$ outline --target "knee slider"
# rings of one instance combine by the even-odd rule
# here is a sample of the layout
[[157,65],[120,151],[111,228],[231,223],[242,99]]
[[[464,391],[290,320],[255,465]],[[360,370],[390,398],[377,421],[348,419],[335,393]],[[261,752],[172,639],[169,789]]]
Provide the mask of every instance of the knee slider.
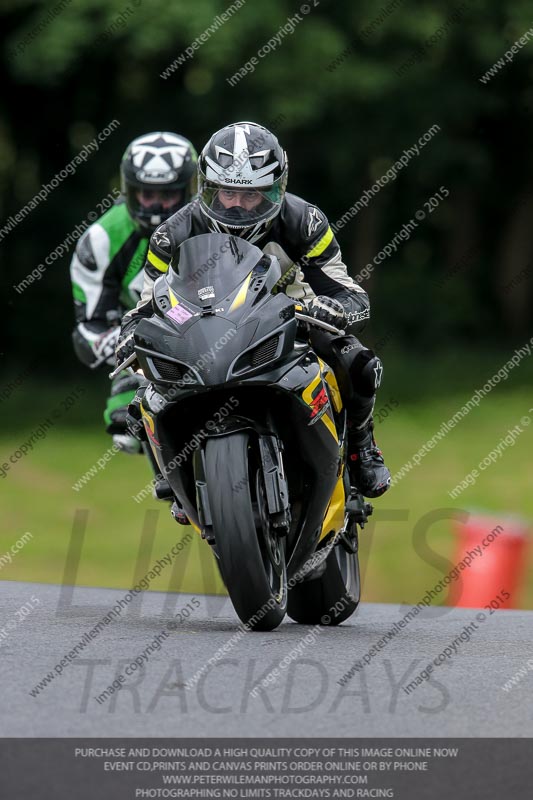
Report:
[[328,334],[327,350],[319,351],[319,355],[325,359],[333,369],[343,398],[345,403],[351,400],[354,395],[354,385],[352,376],[350,373],[350,366],[358,353],[365,349],[356,337],[349,335],[340,337],[334,337]]
[[381,383],[383,369],[381,360],[371,350],[365,349],[358,352],[350,365],[349,371],[355,391],[362,396],[371,397],[375,394]]

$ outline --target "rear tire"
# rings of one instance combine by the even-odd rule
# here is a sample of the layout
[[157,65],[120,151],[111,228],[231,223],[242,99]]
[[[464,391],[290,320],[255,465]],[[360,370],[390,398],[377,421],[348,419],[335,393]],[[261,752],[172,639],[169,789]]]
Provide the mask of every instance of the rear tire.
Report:
[[287,609],[287,581],[285,557],[285,541],[273,532],[266,508],[266,496],[256,437],[248,432],[239,432],[226,436],[208,439],[206,444],[205,473],[215,544],[219,557],[220,568],[233,605],[241,621],[253,630],[265,631],[275,629],[282,621]]
[[289,590],[288,608],[287,613],[296,623],[314,625],[319,624],[331,626],[337,625],[349,618],[359,606],[361,590],[358,553],[348,553],[340,544],[335,546],[327,558],[325,570],[317,569],[318,577],[311,577],[297,584]]

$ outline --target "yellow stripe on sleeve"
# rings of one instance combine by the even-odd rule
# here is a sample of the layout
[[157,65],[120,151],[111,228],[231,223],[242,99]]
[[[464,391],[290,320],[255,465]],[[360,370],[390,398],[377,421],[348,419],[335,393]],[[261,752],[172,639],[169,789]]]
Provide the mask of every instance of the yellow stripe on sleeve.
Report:
[[328,225],[328,229],[324,235],[313,248],[306,254],[306,258],[316,257],[322,253],[326,249],[333,239],[334,235],[332,229]]
[[149,248],[147,258],[148,262],[153,266],[160,272],[164,273],[168,271],[169,263],[164,262],[161,258],[157,257]]

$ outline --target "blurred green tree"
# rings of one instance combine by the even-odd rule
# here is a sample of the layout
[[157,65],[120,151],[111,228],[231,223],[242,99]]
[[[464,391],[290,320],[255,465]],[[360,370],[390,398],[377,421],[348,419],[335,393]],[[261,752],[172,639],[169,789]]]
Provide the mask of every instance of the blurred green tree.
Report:
[[[0,227],[114,118],[121,124],[97,152],[0,242],[3,296],[8,305],[7,353],[52,352],[61,370],[71,368],[68,257],[57,263],[19,297],[13,287],[49,254],[118,181],[119,158],[130,138],[157,128],[180,131],[201,147],[212,131],[236,119],[252,119],[274,127],[288,152],[291,165],[289,188],[321,206],[334,223],[434,124],[441,130],[338,233],[352,274],[357,275],[420,209],[427,215],[391,257],[376,265],[365,285],[372,295],[374,316],[368,336],[376,342],[387,331],[424,353],[429,346],[465,346],[524,336],[530,326],[533,193],[531,189],[531,146],[533,42],[524,44],[485,84],[479,80],[530,28],[530,6],[525,0],[509,0],[503,6],[488,0],[444,4],[429,0],[422,7],[400,0],[351,3],[346,0],[313,0],[309,2],[198,0],[193,4],[158,0],[60,0],[55,4],[5,0],[0,15],[6,43],[4,58],[7,77],[0,102]],[[63,312],[48,318],[46,334],[37,340],[28,319],[38,319],[43,309],[58,306]],[[425,205],[443,185],[451,194],[431,214]],[[249,72],[232,86],[229,80],[247,63]],[[270,42],[271,53],[257,55]]]

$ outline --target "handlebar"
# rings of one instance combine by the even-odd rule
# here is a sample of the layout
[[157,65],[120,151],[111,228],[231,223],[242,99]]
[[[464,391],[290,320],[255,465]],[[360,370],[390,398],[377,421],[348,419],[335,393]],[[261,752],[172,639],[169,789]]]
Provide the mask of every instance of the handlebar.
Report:
[[110,373],[108,377],[112,379],[117,376],[120,372],[128,367],[135,361],[137,357],[135,353],[133,353],[123,362],[118,366]]
[[345,335],[345,331],[337,328],[327,323],[305,314],[299,312],[295,312],[295,317],[300,320],[316,326],[325,330],[332,333],[339,335]]

